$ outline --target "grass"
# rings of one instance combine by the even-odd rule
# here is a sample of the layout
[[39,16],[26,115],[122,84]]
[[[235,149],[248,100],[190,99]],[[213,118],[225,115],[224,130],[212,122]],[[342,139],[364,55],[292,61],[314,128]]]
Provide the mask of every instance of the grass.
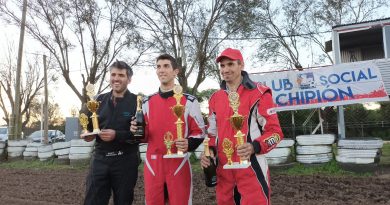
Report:
[[380,160],[380,164],[385,165],[390,165],[390,143],[385,143],[382,148],[382,155]]
[[20,160],[8,162],[4,162],[0,163],[0,168],[19,169],[27,169],[48,170],[58,170],[65,169],[78,170],[82,170],[87,169],[88,165],[69,166],[71,165],[63,165],[55,163],[53,159],[45,161],[33,160],[30,161]]

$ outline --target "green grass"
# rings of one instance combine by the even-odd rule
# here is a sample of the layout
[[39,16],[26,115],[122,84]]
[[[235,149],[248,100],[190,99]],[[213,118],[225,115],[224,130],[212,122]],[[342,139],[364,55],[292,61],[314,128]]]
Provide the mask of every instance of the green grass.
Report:
[[335,160],[330,161],[330,162],[319,165],[306,165],[298,163],[293,166],[293,167],[283,170],[279,169],[274,172],[290,175],[313,175],[318,174],[322,175],[341,176],[368,176],[373,174],[371,173],[356,173],[343,170],[338,164]]
[[8,162],[4,162],[0,163],[0,168],[19,169],[28,169],[47,170],[59,170],[63,169],[82,170],[87,169],[88,165],[82,165],[74,166],[66,165],[56,164],[53,159],[45,161],[34,160],[30,161],[20,160]]
[[380,160],[380,164],[386,165],[390,165],[390,143],[385,143],[382,148],[382,155]]

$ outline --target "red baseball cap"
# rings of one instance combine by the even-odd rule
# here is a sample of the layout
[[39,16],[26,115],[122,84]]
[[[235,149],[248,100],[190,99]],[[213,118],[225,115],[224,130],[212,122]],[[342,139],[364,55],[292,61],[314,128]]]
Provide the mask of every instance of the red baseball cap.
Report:
[[244,62],[243,59],[241,52],[237,49],[228,48],[223,51],[222,52],[216,59],[216,62],[219,63],[224,57],[228,58],[232,60],[239,60],[243,63]]

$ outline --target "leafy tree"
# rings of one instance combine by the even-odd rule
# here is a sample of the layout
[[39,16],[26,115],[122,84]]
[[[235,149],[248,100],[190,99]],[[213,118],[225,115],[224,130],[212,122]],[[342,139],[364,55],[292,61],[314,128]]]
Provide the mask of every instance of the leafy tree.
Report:
[[[51,0],[39,0],[35,1],[29,1],[26,27],[26,31],[43,45],[48,50],[55,60],[57,66],[60,70],[65,81],[72,90],[78,97],[82,103],[86,102],[88,98],[85,91],[85,86],[89,83],[98,85],[96,91],[100,94],[107,86],[104,81],[109,65],[126,49],[133,49],[131,66],[137,63],[141,55],[146,51],[147,47],[144,43],[140,34],[134,30],[136,22],[132,11],[125,8],[134,6],[132,1],[113,0],[109,1],[104,1],[92,0],[88,1],[78,0],[63,1]],[[81,91],[78,87],[78,78],[71,77],[70,73],[75,70],[71,64],[73,59],[70,54],[75,51],[79,52],[82,59],[81,68],[81,73],[83,89]],[[20,18],[12,9],[12,3],[3,1],[0,5],[0,12],[5,19],[17,25],[20,25]],[[16,6],[20,6],[22,1],[16,0]],[[127,56],[121,55],[130,59],[131,56]]]
[[[197,0],[167,1],[153,0],[138,0],[135,9],[127,7],[135,12],[140,20],[143,29],[150,32],[148,38],[159,53],[169,53],[177,59],[181,67],[181,71],[178,76],[178,80],[185,90],[196,95],[199,85],[203,82],[207,76],[218,76],[218,70],[214,61],[220,47],[226,40],[230,38],[244,35],[249,36],[252,29],[252,22],[256,20],[254,12],[261,4],[261,0],[249,1],[227,0],[215,0],[211,1]],[[188,79],[192,73],[196,75],[196,79],[194,85],[189,85]]]
[[[48,104],[48,125],[49,129],[51,129],[57,127],[61,127],[64,123],[64,119],[60,111],[60,106],[56,103],[53,102],[53,99],[51,99]],[[42,121],[42,107],[41,102],[35,98],[32,102],[30,108],[31,114],[31,118],[29,123],[29,127],[31,128],[35,128],[40,129],[40,125]]]

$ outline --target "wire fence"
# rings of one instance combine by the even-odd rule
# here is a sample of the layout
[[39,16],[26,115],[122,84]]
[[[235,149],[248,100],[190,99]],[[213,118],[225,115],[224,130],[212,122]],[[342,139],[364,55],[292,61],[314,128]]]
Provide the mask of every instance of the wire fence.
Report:
[[[359,137],[377,137],[386,140],[390,140],[390,102],[384,102],[376,104],[381,106],[375,110],[362,104],[358,104],[343,106],[344,112],[345,130],[346,138]],[[336,107],[327,107],[319,109],[313,109],[290,111],[284,111],[278,113],[280,123],[286,138],[294,138],[299,135],[316,134],[334,134],[338,137],[338,126],[337,113],[338,111]]]

